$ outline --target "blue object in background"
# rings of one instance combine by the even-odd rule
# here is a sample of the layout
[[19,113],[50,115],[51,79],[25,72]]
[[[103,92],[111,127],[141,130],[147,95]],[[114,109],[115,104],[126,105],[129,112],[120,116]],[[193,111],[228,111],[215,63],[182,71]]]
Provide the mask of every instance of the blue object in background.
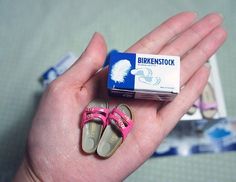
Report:
[[224,128],[220,128],[216,127],[217,128],[213,128],[215,129],[208,133],[209,136],[214,139],[218,139],[223,138],[230,135],[231,133],[232,132],[228,131]]
[[150,157],[161,157],[174,155],[178,155],[178,151],[176,147],[170,147],[168,151],[160,153],[161,152],[154,152],[152,156]]

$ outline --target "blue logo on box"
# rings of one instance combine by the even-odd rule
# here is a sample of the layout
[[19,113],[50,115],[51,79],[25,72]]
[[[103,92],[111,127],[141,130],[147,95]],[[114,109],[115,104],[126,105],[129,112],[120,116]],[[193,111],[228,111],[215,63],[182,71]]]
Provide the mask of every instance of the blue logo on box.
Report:
[[136,55],[132,53],[123,53],[115,52],[110,55],[109,71],[108,80],[108,88],[111,89],[121,89],[134,90],[134,75],[129,72],[135,68],[135,65]]

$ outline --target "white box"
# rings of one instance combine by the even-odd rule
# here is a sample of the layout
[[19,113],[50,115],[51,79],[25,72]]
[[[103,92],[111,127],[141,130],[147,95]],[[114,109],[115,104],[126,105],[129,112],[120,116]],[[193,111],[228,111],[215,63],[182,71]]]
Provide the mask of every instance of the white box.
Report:
[[[211,71],[210,76],[208,81],[211,85],[214,91],[216,99],[217,107],[217,112],[212,119],[216,119],[223,118],[227,117],[226,107],[225,104],[223,92],[221,84],[220,76],[217,63],[217,59],[216,55],[214,55],[209,59],[209,63],[211,67]],[[183,121],[196,120],[200,120],[204,119],[201,113],[201,112],[200,108],[197,108],[196,112],[192,115],[186,114],[180,119]]]
[[110,96],[115,96],[133,98],[140,99],[163,100],[167,101],[171,100],[179,93],[180,83],[180,59],[178,56],[156,55],[146,54],[124,53],[116,52],[110,55],[109,67],[108,80],[108,88]]

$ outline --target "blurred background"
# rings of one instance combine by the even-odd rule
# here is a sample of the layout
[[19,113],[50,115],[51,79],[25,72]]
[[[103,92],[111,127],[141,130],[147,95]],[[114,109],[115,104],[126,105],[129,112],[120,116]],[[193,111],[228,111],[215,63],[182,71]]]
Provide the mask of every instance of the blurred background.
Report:
[[[236,50],[235,46],[236,34],[236,1],[232,0],[206,0],[202,1],[186,0],[179,1],[163,0],[150,0],[146,1],[136,0],[97,0],[91,1],[71,0],[65,1],[47,0],[30,1],[32,0],[23,0],[19,1],[15,0],[8,1],[0,0],[0,181],[10,181],[21,161],[24,151],[27,134],[42,91],[42,87],[37,80],[41,74],[51,66],[55,65],[61,57],[70,52],[80,55],[95,31],[102,33],[107,41],[108,51],[114,48],[121,51],[125,50],[137,40],[157,26],[169,17],[182,11],[193,11],[197,12],[200,18],[210,12],[219,12],[223,15],[225,20],[224,25],[228,32],[228,39],[224,45],[217,53],[218,65],[228,117],[235,118],[236,114],[236,84],[235,80],[236,76],[235,70],[236,66]],[[149,160],[134,173],[126,179],[127,182],[138,181],[170,181],[174,182],[181,181],[209,181],[220,182],[224,181],[231,182],[236,181],[235,169],[236,167],[236,153],[232,152],[226,152],[228,153],[196,155],[189,157],[176,157],[154,158]]]

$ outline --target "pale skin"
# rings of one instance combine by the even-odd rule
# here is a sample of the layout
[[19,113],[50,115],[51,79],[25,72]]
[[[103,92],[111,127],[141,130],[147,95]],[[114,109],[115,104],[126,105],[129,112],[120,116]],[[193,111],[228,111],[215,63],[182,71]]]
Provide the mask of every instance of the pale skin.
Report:
[[[171,17],[128,49],[127,52],[173,55],[177,55],[181,57],[181,74],[180,74],[182,90],[172,102],[165,103],[156,101],[115,99],[107,96],[106,83],[107,69],[97,72],[102,66],[107,53],[106,44],[104,39],[101,34],[95,33],[89,43],[87,48],[75,64],[69,70],[50,85],[43,95],[37,112],[34,118],[28,139],[26,158],[18,171],[14,181],[87,181],[121,181],[129,175],[145,162],[156,149],[161,142],[177,123],[182,116],[199,96],[207,82],[210,71],[209,67],[205,63],[211,55],[215,53],[225,40],[227,35],[221,24],[223,21],[222,17],[216,13],[212,13],[198,20],[196,14],[192,12],[184,12]],[[133,112],[134,127],[126,139],[114,154],[109,159],[102,159],[95,155],[87,155],[82,152],[80,143],[81,141],[81,130],[79,126],[80,118],[82,112],[88,103],[95,97],[107,98],[111,107],[121,103],[125,103],[129,105]]]

